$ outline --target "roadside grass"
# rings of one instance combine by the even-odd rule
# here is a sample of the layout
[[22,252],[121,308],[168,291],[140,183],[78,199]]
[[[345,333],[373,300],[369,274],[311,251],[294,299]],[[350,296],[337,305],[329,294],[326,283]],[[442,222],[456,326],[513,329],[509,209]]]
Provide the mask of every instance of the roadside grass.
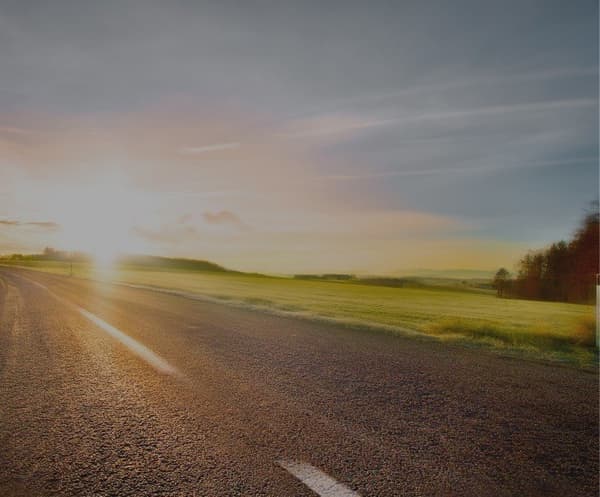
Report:
[[528,328],[522,329],[508,325],[499,326],[493,322],[474,319],[454,318],[445,318],[436,321],[427,327],[426,332],[435,335],[442,335],[449,334],[460,335],[476,339],[486,338],[498,341],[508,345],[513,345],[535,346],[540,348],[553,349],[575,346],[590,346],[594,345],[588,324],[591,320],[586,316],[577,321],[572,333],[561,334],[557,333],[549,333],[545,326],[532,326]]
[[[143,286],[200,296],[228,304],[309,319],[335,322],[349,326],[401,334],[417,333],[440,340],[463,343],[497,350],[508,354],[570,363],[585,367],[596,367],[598,357],[595,347],[595,319],[593,306],[564,303],[500,299],[490,294],[432,286],[396,288],[360,284],[356,282],[339,282],[307,280],[234,273],[223,273],[177,270],[163,270],[123,267],[109,274],[98,274],[88,263],[75,263],[73,267],[74,276]],[[62,262],[28,261],[27,267],[62,275],[69,274],[69,266]]]

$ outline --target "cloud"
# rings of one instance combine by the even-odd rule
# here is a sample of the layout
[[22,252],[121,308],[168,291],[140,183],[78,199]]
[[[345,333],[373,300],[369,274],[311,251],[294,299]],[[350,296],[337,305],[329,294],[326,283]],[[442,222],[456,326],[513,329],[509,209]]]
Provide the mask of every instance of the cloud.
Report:
[[238,142],[228,142],[226,143],[219,143],[210,145],[202,146],[189,146],[181,148],[178,152],[184,155],[194,155],[206,153],[219,151],[237,149],[242,145]]
[[299,121],[296,125],[297,129],[285,135],[290,138],[315,137],[341,134],[374,128],[426,122],[437,123],[441,121],[458,120],[466,121],[483,117],[495,117],[518,113],[529,113],[598,107],[598,98],[580,98],[575,99],[555,100],[479,107],[438,112],[426,112],[388,118],[370,118],[350,117],[340,118],[339,116],[325,115],[306,120]]
[[48,221],[29,221],[25,222],[16,220],[5,219],[0,221],[0,226],[15,227],[30,227],[37,228],[45,230],[54,231],[58,230],[61,226],[57,223]]
[[487,116],[495,116],[519,112],[539,112],[553,110],[573,109],[598,106],[598,98],[580,98],[576,99],[555,100],[502,105],[481,107],[472,109],[458,110],[443,112],[424,113],[405,117],[377,120],[368,123],[367,126],[372,126],[389,125],[415,122],[420,121],[435,121],[445,119],[456,119]]
[[598,157],[587,157],[581,158],[565,159],[518,163],[507,163],[503,162],[496,164],[485,165],[481,166],[463,167],[429,168],[406,170],[385,171],[361,174],[351,174],[327,175],[319,179],[332,180],[358,180],[408,176],[421,176],[468,173],[468,174],[489,172],[510,169],[551,167],[559,165],[563,165],[584,164],[594,162],[598,162]]
[[226,210],[224,210],[213,213],[209,211],[203,213],[203,217],[206,223],[213,225],[229,225],[234,226],[241,229],[247,229],[247,225],[241,221],[241,220],[237,215],[230,211]]
[[382,101],[387,100],[426,94],[435,95],[451,90],[484,85],[496,85],[500,84],[533,81],[553,80],[579,77],[596,76],[599,68],[595,66],[588,67],[558,67],[544,70],[497,75],[481,75],[440,83],[421,84],[393,90],[354,96],[331,100],[329,103],[323,104],[311,111],[301,113],[304,117],[321,114],[324,110],[333,111],[363,104],[375,104]]
[[56,230],[60,228],[60,224],[53,222],[47,222],[43,221],[45,222],[32,222],[22,223],[26,226],[31,226],[46,229],[52,230]]
[[293,122],[289,131],[278,134],[276,135],[285,138],[299,138],[317,136],[325,136],[340,133],[344,133],[362,129],[370,126],[373,120],[356,116],[352,116],[333,114],[327,114],[304,119],[300,119]]
[[[60,184],[85,182],[90,174],[98,174],[99,170],[111,169],[120,171],[132,185],[154,191],[188,191],[197,193],[257,189],[274,189],[291,182],[293,178],[306,176],[306,159],[296,149],[295,144],[273,139],[271,130],[257,117],[215,111],[208,119],[197,113],[168,108],[128,115],[99,116],[93,119],[81,116],[49,118],[41,115],[33,115],[27,123],[36,131],[30,136],[0,135],[0,167],[14,168],[14,177]],[[235,141],[230,137],[244,137],[243,141]],[[200,159],[204,167],[198,167]]]

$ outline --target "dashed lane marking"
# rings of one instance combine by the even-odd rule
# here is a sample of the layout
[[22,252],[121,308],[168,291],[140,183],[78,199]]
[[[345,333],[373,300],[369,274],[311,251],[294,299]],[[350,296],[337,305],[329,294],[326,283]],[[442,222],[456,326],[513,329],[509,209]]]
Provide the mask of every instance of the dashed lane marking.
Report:
[[321,497],[360,497],[360,495],[343,484],[338,482],[328,475],[317,468],[307,463],[285,460],[281,460],[277,463],[285,469]]
[[79,313],[107,333],[127,347],[132,352],[149,364],[158,371],[164,374],[173,375],[178,375],[178,370],[164,359],[155,353],[150,349],[100,318],[79,306],[75,306]]
[[176,376],[180,375],[178,370],[168,362],[144,345],[89,311],[76,305],[52,292],[49,288],[42,284],[19,275],[20,278],[29,282],[43,289],[56,299],[65,305],[75,310],[81,315],[124,345],[132,352],[161,373]]

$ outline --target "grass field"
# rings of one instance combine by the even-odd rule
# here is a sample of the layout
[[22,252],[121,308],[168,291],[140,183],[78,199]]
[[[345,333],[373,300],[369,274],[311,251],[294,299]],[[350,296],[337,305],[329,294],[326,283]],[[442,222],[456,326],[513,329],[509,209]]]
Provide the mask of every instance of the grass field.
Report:
[[[226,303],[317,320],[330,320],[348,325],[396,333],[418,333],[444,340],[464,342],[502,350],[506,352],[590,365],[595,364],[597,358],[594,346],[595,319],[593,306],[573,304],[505,299],[499,299],[490,294],[436,287],[410,288],[391,288],[348,282],[314,281],[230,273],[198,272],[133,268],[124,267],[110,274],[111,281],[148,286],[197,295]],[[60,274],[68,274],[68,266],[63,262],[29,261],[28,267]],[[80,263],[73,266],[74,277],[102,278],[89,264]]]

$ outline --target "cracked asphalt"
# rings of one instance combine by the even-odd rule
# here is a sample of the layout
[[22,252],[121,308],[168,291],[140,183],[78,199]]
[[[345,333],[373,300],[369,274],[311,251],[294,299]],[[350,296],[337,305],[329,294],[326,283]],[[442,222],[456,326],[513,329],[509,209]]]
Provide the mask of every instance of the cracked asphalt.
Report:
[[[11,268],[0,268],[0,496],[307,496],[315,494],[276,462],[283,460],[308,463],[363,496],[595,496],[598,492],[598,374],[572,368],[503,357],[489,352],[436,342],[360,331],[270,315],[150,291]],[[81,307],[154,352],[178,370],[178,375],[164,374],[75,309]]]

